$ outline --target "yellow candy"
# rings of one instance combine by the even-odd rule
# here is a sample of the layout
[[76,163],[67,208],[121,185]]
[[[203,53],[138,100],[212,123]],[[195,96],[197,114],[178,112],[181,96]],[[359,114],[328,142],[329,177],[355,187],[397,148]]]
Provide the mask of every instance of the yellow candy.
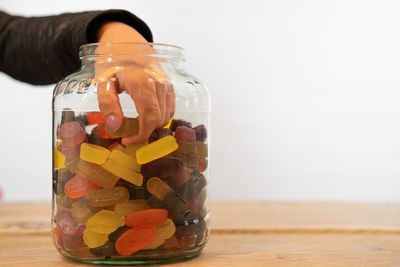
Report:
[[114,208],[114,212],[120,215],[125,216],[126,216],[134,212],[136,212],[142,210],[149,209],[151,208],[146,202],[144,199],[137,199],[133,200],[128,200],[128,201],[116,204]]
[[171,238],[174,233],[175,233],[176,229],[174,222],[169,218],[168,218],[166,222],[166,223],[159,225],[155,226],[156,232],[156,236],[154,240],[150,243],[143,248],[145,249],[154,249],[158,247],[164,243],[167,239]]
[[126,153],[135,158],[136,160],[136,151],[141,148],[147,145],[149,143],[145,142],[147,143],[137,144],[131,144],[126,146]]
[[107,242],[108,238],[108,234],[104,234],[100,233],[92,232],[86,229],[85,228],[83,235],[83,240],[86,245],[90,248],[93,248],[98,247],[103,245]]
[[54,153],[54,160],[55,168],[65,168],[65,157],[58,149],[58,148],[61,143],[62,142],[56,142],[56,145]]
[[107,149],[103,147],[97,145],[85,143],[82,143],[80,147],[80,158],[85,161],[96,164],[100,165],[104,163],[107,159],[110,153],[111,152]]
[[172,136],[166,136],[151,143],[137,150],[136,154],[137,162],[140,164],[144,164],[152,161],[162,157],[169,154],[178,149],[178,145],[174,137]]
[[140,174],[117,163],[112,160],[108,159],[102,166],[105,170],[135,185],[140,186],[142,185],[143,181],[143,176]]
[[137,162],[135,158],[126,153],[123,152],[119,150],[112,150],[109,156],[109,160],[111,160],[118,164],[135,171],[140,172],[140,167]]
[[86,230],[93,232],[105,234],[108,234],[114,231],[118,228],[124,225],[125,225],[124,216],[119,215],[112,211],[108,210],[102,210],[97,213],[88,219],[87,223],[86,224]]

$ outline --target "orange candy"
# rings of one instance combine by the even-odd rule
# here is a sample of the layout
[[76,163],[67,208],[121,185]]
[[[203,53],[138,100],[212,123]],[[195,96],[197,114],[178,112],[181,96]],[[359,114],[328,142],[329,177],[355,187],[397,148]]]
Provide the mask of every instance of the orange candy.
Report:
[[97,126],[97,132],[98,136],[104,139],[116,139],[116,138],[111,136],[106,133],[105,129],[105,125],[106,124],[102,123]]
[[106,120],[101,112],[88,112],[86,115],[86,120],[87,118],[88,125],[93,125],[101,123],[106,123]]
[[156,225],[163,224],[166,222],[168,215],[168,211],[165,209],[145,209],[147,210],[143,210],[135,212],[129,215],[125,218],[125,222],[127,226],[132,227],[133,227],[144,224]]
[[57,225],[53,230],[54,235],[59,239],[62,239],[63,238],[63,234],[59,226]]
[[64,189],[65,194],[70,198],[79,198],[83,196],[88,192],[91,190],[100,188],[101,187],[93,183],[87,179],[82,177],[78,175],[76,175],[66,183]]
[[123,233],[117,240],[115,244],[115,248],[117,252],[121,255],[130,255],[140,250],[150,243],[156,236],[156,232],[155,228],[151,225],[147,224],[143,224],[132,228]]

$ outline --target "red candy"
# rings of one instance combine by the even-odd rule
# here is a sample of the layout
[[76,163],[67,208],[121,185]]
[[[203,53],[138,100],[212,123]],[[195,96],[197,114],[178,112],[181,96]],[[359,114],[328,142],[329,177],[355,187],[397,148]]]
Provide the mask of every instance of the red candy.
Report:
[[59,226],[57,225],[53,230],[54,235],[59,239],[62,239],[63,238],[63,234]]
[[208,161],[207,160],[203,158],[199,158],[198,167],[200,172],[204,172],[207,168],[208,164]]
[[155,228],[151,225],[147,224],[143,224],[130,229],[123,233],[117,240],[115,244],[115,248],[117,252],[121,255],[130,255],[138,251],[143,248],[151,242],[156,236],[156,232]]
[[133,227],[144,224],[157,225],[165,223],[167,219],[168,215],[168,211],[165,209],[146,209],[148,210],[143,210],[135,212],[129,215],[125,218],[125,222],[127,226],[132,227]]
[[93,183],[87,179],[82,177],[78,175],[76,175],[66,183],[64,189],[65,194],[70,198],[79,198],[85,195],[91,190],[101,188],[98,185]]
[[180,126],[176,128],[175,133],[175,138],[178,140],[188,142],[192,142],[196,141],[196,133],[194,129],[184,126]]
[[83,142],[87,137],[85,130],[81,123],[76,121],[72,121],[74,122],[68,122],[61,125],[59,131],[60,139],[62,139],[64,146],[69,147],[77,145]]
[[101,112],[88,112],[86,115],[86,120],[87,118],[88,125],[93,125],[101,123],[106,123],[106,120]]

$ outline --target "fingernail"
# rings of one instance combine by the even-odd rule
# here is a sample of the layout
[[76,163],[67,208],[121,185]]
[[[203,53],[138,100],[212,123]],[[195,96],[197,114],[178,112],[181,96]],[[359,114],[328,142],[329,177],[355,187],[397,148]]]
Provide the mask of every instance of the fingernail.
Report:
[[111,115],[107,117],[107,123],[114,131],[118,130],[119,126],[120,128],[121,123],[120,119],[115,115]]

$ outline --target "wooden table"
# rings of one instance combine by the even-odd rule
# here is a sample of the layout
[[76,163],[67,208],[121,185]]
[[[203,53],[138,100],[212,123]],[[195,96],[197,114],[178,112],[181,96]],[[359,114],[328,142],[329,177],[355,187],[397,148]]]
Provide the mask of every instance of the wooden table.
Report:
[[[212,230],[209,242],[201,255],[189,261],[168,265],[171,266],[362,266],[400,266],[400,204],[346,203],[285,203],[253,202],[215,202],[211,204],[212,216]],[[13,266],[69,266],[78,265],[62,258],[53,247],[49,230],[50,204],[46,203],[1,203],[0,208],[0,265]]]

